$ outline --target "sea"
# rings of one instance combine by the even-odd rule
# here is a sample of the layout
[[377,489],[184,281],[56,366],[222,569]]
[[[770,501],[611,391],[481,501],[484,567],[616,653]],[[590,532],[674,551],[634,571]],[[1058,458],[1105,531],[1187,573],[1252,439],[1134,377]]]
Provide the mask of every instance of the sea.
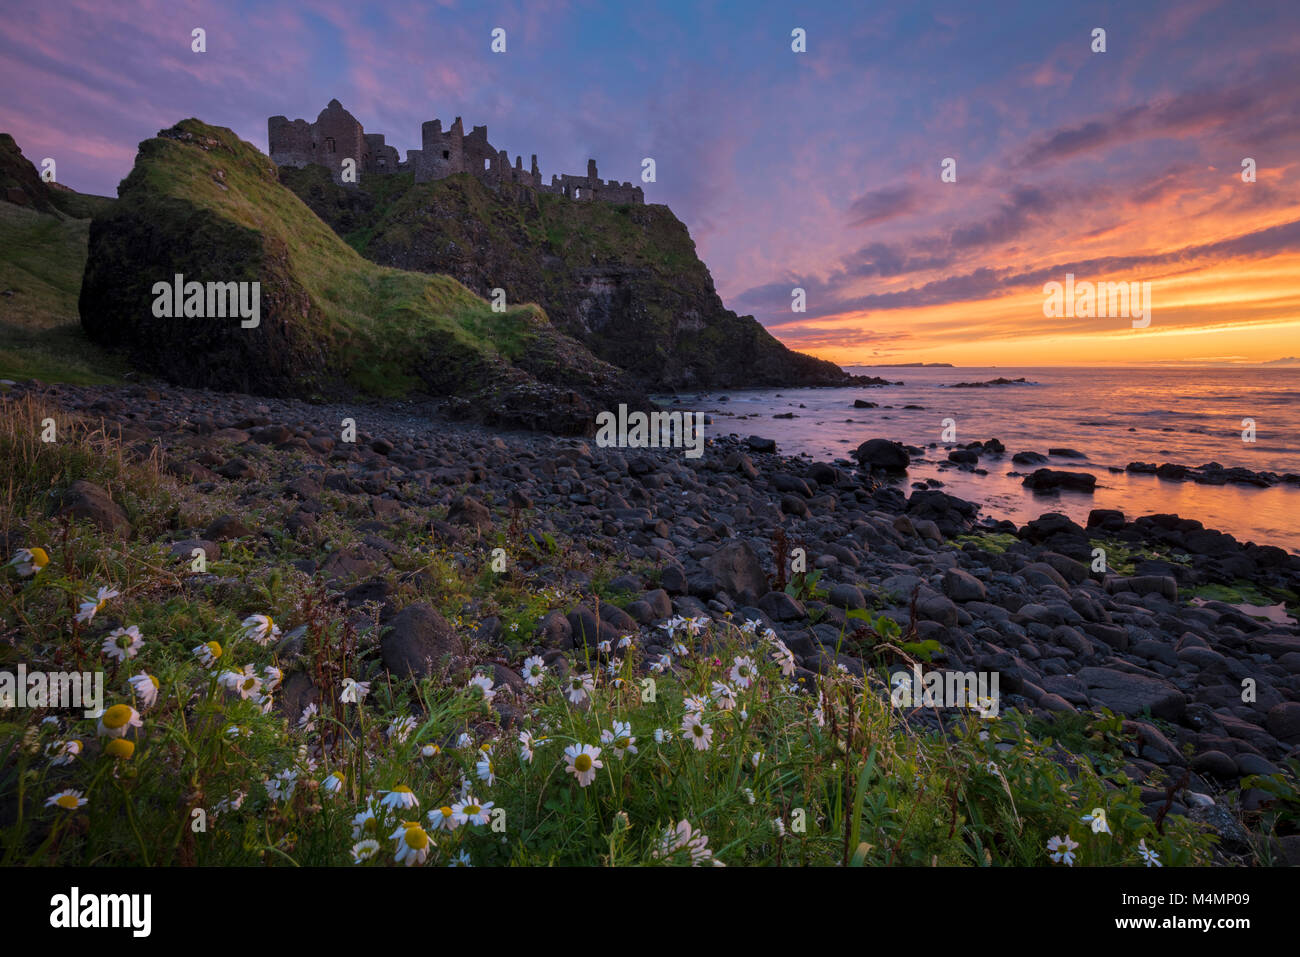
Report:
[[[1119,508],[1131,519],[1143,514],[1174,513],[1251,542],[1275,545],[1300,555],[1300,487],[1283,483],[1270,488],[1163,480],[1153,475],[1110,471],[1136,461],[1197,467],[1210,462],[1278,473],[1300,473],[1300,367],[1235,366],[1187,368],[1001,367],[845,367],[847,371],[902,383],[875,387],[788,389],[685,393],[667,399],[711,415],[713,433],[776,439],[780,453],[849,464],[851,451],[870,438],[885,438],[926,449],[925,457],[913,462],[904,485],[933,478],[948,493],[981,504],[981,514],[1022,524],[1047,512],[1063,512],[1082,525],[1093,508]],[[1021,478],[1036,466],[1013,466],[1011,455],[1024,450],[1047,454],[1049,448],[1068,448],[1084,454],[1084,459],[1050,456],[1046,467],[1091,472],[1098,478],[1095,493],[1037,493],[1023,487]],[[983,475],[939,465],[951,447],[997,438],[1007,447],[1002,459],[981,457]],[[997,378],[1028,380],[1023,384],[952,389],[957,382],[984,382]],[[853,408],[857,398],[879,404],[875,409]],[[955,429],[955,442],[945,442],[945,428]]]

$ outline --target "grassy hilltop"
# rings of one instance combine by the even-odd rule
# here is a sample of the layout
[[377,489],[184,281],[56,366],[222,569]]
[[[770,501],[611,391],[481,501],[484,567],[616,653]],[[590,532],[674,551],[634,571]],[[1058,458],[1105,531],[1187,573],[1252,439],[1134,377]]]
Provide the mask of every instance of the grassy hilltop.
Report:
[[[380,267],[360,257],[278,181],[274,163],[231,132],[190,119],[141,144],[135,167],[119,188],[120,199],[91,223],[88,258],[80,298],[81,322],[93,342],[129,352],[134,364],[178,384],[272,395],[324,396],[358,392],[384,398],[419,393],[457,397],[465,412],[489,422],[530,426],[541,407],[562,408],[572,421],[559,423],[562,431],[576,430],[592,406],[629,397],[620,371],[594,359],[578,344],[555,330],[538,307],[522,304],[499,314],[454,279]],[[154,318],[152,286],[179,273],[188,280],[261,282],[261,325],[244,330],[237,320]]]

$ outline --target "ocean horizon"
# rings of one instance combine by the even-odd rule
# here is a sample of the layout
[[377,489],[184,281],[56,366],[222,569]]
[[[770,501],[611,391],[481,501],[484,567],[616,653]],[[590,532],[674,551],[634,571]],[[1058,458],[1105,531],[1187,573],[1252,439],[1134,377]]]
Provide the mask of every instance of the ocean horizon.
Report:
[[[1249,367],[929,366],[846,366],[846,371],[885,378],[902,385],[792,389],[722,390],[680,393],[672,398],[713,416],[713,434],[757,435],[776,440],[780,451],[826,461],[846,461],[861,442],[883,437],[926,450],[911,463],[905,483],[926,483],[982,505],[981,515],[1023,523],[1046,512],[1059,511],[1082,523],[1093,508],[1118,508],[1130,516],[1171,512],[1247,540],[1300,552],[1300,487],[1283,483],[1267,488],[1231,484],[1208,485],[1122,471],[1132,461],[1198,467],[1211,463],[1279,474],[1300,473],[1300,427],[1291,411],[1300,399],[1300,376],[1294,368],[1262,365]],[[1069,448],[1085,457],[1048,456],[1047,468],[1090,472],[1098,478],[1096,492],[1035,493],[1021,484],[1033,466],[1014,466],[1010,456],[1023,450],[1046,454],[1049,448]],[[1007,448],[1003,458],[982,458],[979,473],[948,465],[947,450],[997,437]],[[958,382],[985,382],[994,378],[1027,379],[1027,383],[953,389]],[[1243,441],[1244,420],[1254,421],[1253,441]],[[955,426],[955,441],[943,441],[947,419]],[[854,408],[855,399],[875,403],[877,408]]]

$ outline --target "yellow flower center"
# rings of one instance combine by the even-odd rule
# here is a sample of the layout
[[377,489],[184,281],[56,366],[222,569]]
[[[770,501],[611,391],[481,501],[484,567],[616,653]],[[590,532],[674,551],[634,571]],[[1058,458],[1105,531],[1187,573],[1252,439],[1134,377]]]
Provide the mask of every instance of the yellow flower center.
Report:
[[78,798],[72,794],[64,794],[59,797],[56,802],[58,806],[67,809],[74,809],[78,807]]
[[38,570],[43,568],[49,563],[49,558],[46,552],[42,548],[36,547],[29,550],[31,558],[31,562]]
[[588,754],[584,753],[578,755],[574,760],[574,766],[577,771],[585,773],[592,768],[592,759]]
[[399,793],[408,794],[412,793],[410,788],[404,785],[400,785],[393,789],[394,793]]
[[697,723],[692,726],[692,733],[698,737],[704,736],[704,729],[702,725]]
[[630,745],[630,739],[625,736],[620,738],[616,739],[615,744],[616,748],[625,749]]
[[405,842],[411,848],[418,851],[424,849],[429,844],[429,835],[417,824],[411,823],[407,825],[404,835]]
[[373,817],[365,819],[362,825],[363,833],[373,833],[377,830],[378,821]]
[[119,738],[111,741],[105,746],[105,753],[115,758],[125,760],[132,758],[135,748],[135,743],[124,738]]
[[160,686],[158,680],[153,675],[148,675],[149,680],[152,684],[155,690],[158,690]]
[[481,808],[479,805],[473,804],[464,806],[464,812],[469,816],[476,816],[481,812]]
[[446,820],[452,817],[454,812],[450,806],[444,806],[439,809],[442,815]]
[[102,720],[105,727],[115,730],[124,726],[129,722],[133,710],[127,705],[118,704],[111,707],[104,713]]
[[216,641],[214,640],[207,643],[205,646],[209,651],[213,658],[218,658],[222,656],[223,652],[221,645]]
[[247,690],[251,689],[255,686],[257,679],[252,676],[248,676],[241,684],[242,689]]

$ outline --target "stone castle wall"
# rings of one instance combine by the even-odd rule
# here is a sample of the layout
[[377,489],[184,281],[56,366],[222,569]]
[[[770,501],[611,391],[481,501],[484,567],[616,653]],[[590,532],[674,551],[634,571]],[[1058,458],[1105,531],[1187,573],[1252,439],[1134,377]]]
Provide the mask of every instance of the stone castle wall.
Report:
[[379,174],[411,170],[416,182],[427,182],[460,173],[470,173],[492,189],[506,182],[581,201],[644,204],[643,188],[630,182],[600,181],[594,160],[588,160],[587,176],[552,175],[550,184],[544,183],[534,153],[528,171],[523,168],[522,157],[517,155],[512,167],[506,151],[494,149],[488,139],[486,126],[476,126],[466,135],[460,116],[445,132],[439,119],[426,122],[421,127],[421,149],[408,151],[404,164],[395,148],[387,145],[382,134],[365,133],[360,123],[334,98],[319,115],[315,123],[275,116],[268,119],[268,141],[272,160],[278,164],[300,167],[315,163],[329,168],[336,182],[342,183],[342,160],[353,158],[360,174]]

